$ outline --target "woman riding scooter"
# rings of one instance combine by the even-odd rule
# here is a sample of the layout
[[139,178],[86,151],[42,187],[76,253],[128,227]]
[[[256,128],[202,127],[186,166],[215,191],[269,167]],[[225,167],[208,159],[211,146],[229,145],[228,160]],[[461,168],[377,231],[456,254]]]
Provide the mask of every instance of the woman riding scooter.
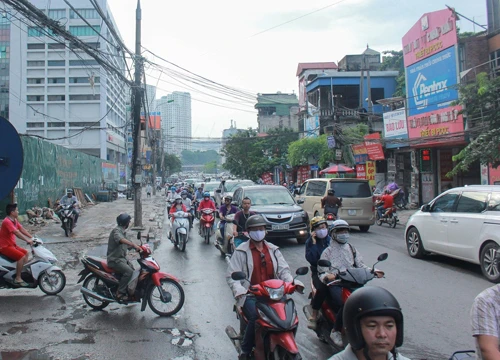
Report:
[[171,227],[172,229],[173,225],[175,218],[174,214],[179,211],[187,212],[185,205],[182,203],[182,199],[181,196],[177,195],[174,200],[174,202],[171,207],[170,210],[169,214],[171,219],[170,218],[171,223]]

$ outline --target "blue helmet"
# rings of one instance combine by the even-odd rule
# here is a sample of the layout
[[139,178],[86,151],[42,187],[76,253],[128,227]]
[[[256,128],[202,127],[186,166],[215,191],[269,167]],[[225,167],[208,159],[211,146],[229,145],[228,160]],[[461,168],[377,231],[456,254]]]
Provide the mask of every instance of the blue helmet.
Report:
[[181,196],[187,196],[188,194],[189,193],[185,190],[182,190],[181,192]]
[[203,197],[210,197],[210,193],[206,191],[206,192],[203,193]]
[[170,190],[172,191],[176,191],[178,189],[174,186],[172,186]]

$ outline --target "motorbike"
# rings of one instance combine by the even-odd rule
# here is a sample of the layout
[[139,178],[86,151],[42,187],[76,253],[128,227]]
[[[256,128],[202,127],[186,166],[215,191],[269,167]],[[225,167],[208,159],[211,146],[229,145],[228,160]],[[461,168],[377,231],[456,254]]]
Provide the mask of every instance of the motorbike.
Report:
[[172,227],[170,232],[169,237],[174,246],[178,248],[182,251],[185,251],[185,248],[188,241],[189,225],[190,227],[188,217],[189,217],[189,213],[182,211],[177,211],[173,215],[169,215],[173,218],[171,225]]
[[[135,270],[131,280],[128,285],[128,292],[131,298],[127,301],[122,301],[116,298],[120,275],[107,265],[106,259],[92,256],[84,256],[81,260],[84,268],[79,274],[80,278],[77,283],[83,282],[81,292],[85,302],[93,309],[98,310],[104,309],[111,303],[127,304],[132,303],[141,303],[141,311],[145,311],[147,304],[158,316],[171,316],[180,311],[183,306],[185,298],[184,291],[178,279],[172,275],[160,271],[160,265],[154,260],[149,244],[143,244],[141,240],[141,247],[140,256],[137,260],[140,266],[140,270]],[[138,239],[141,239],[140,233],[138,233]]]
[[171,201],[173,200],[168,200],[166,201],[167,213],[169,213],[173,202]]
[[[256,305],[258,314],[255,329],[256,334],[255,339],[255,346],[253,354],[255,360],[273,359],[275,360],[284,359],[297,360],[301,358],[295,339],[299,321],[294,302],[292,299],[288,299],[285,295],[294,293],[297,287],[293,282],[289,283],[278,279],[271,279],[263,282],[257,285],[250,286],[247,296],[255,296],[257,300]],[[238,352],[241,353],[241,343],[244,337],[244,333],[248,322],[241,307],[235,305],[233,310],[240,322],[240,332],[238,335],[234,328],[230,326],[226,327],[225,331]],[[232,280],[244,280],[248,281],[244,272],[235,272],[231,274]],[[301,267],[296,270],[296,276],[308,274],[308,267]]]
[[405,198],[405,194],[403,190],[401,188],[397,188],[393,193],[390,194],[392,195],[394,199],[394,203],[400,210],[407,209],[407,205],[408,205]]
[[[66,284],[66,278],[61,268],[54,265],[57,261],[57,259],[52,252],[43,246],[43,241],[38,238],[34,238],[32,246],[31,244],[32,259],[24,265],[21,275],[22,278],[29,286],[22,288],[35,288],[39,287],[46,295],[55,295],[62,291]],[[16,271],[16,262],[3,255],[0,255],[0,288],[15,289],[20,287],[14,283]]]
[[193,200],[192,209],[193,207],[194,213],[195,218],[199,220],[200,218],[200,212],[198,210],[199,204],[199,200]]
[[[385,209],[385,211],[382,217],[380,217],[378,211],[376,211],[376,222],[378,226],[380,226],[384,223],[388,223],[389,227],[395,228],[399,220],[397,213],[397,208],[394,204],[391,208]],[[384,203],[377,201],[375,204],[376,208]]]
[[[354,290],[362,287],[377,276],[375,266],[379,262],[386,260],[388,256],[387,252],[379,255],[376,262],[371,269],[361,268],[353,268],[340,272],[337,279],[327,284],[329,286],[338,286],[342,287],[342,301],[344,304]],[[330,338],[330,334],[334,325],[336,317],[336,311],[329,304],[329,297],[323,303],[320,310],[315,331],[320,340],[328,344],[338,351],[344,350],[336,346]],[[312,308],[310,304],[303,307],[303,311],[306,317],[310,319],[312,312]],[[319,260],[318,266],[332,268],[331,263],[326,260]],[[308,297],[312,300],[316,292],[313,282],[311,281],[312,290]],[[343,329],[342,335],[345,345],[347,342]]]
[[199,220],[200,232],[201,236],[203,237],[207,245],[208,243],[209,245],[211,236],[214,232],[214,227],[215,217],[214,210],[209,208],[205,208],[200,210],[201,214],[200,221]]
[[328,229],[331,229],[335,220],[337,220],[337,216],[335,214],[331,213],[327,213],[325,216],[325,217],[327,224]]
[[61,209],[59,210],[60,218],[62,223],[61,227],[63,228],[66,237],[69,237],[70,233],[72,233],[72,232],[74,228],[74,223],[75,217],[74,208],[73,204],[69,205],[61,205]]
[[215,246],[221,253],[222,257],[228,256],[230,257],[234,251],[234,239],[233,232],[234,226],[233,221],[236,214],[230,214],[226,216],[226,222],[224,226],[225,227],[224,234],[224,238],[220,237],[216,238]]

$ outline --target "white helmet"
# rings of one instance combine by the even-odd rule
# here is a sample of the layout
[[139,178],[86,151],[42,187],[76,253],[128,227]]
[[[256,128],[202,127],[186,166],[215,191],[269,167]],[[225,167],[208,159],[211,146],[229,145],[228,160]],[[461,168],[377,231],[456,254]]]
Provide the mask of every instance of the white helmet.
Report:
[[337,232],[338,230],[345,229],[349,230],[350,228],[348,223],[344,220],[339,219],[339,220],[334,221],[331,228],[331,232]]

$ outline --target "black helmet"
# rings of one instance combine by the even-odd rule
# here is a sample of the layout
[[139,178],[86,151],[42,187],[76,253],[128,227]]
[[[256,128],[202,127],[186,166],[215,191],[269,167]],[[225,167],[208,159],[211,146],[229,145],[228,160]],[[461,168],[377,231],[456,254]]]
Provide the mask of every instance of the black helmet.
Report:
[[390,316],[395,319],[397,332],[395,347],[400,347],[403,343],[403,315],[399,304],[397,300],[390,292],[383,288],[371,286],[366,286],[355,291],[347,300],[344,306],[343,313],[343,321],[347,336],[348,341],[354,350],[359,350],[364,348],[366,344],[361,331],[360,322],[361,318],[368,316]]
[[225,202],[227,200],[232,201],[232,196],[228,195],[225,196]]
[[263,216],[261,215],[252,215],[247,219],[245,227],[248,229],[251,227],[264,226],[267,224]]
[[123,227],[128,226],[128,225],[131,220],[131,216],[126,213],[123,213],[119,215],[116,220],[118,225]]
[[330,188],[327,192],[328,195],[334,195],[335,194],[335,190],[331,189]]

